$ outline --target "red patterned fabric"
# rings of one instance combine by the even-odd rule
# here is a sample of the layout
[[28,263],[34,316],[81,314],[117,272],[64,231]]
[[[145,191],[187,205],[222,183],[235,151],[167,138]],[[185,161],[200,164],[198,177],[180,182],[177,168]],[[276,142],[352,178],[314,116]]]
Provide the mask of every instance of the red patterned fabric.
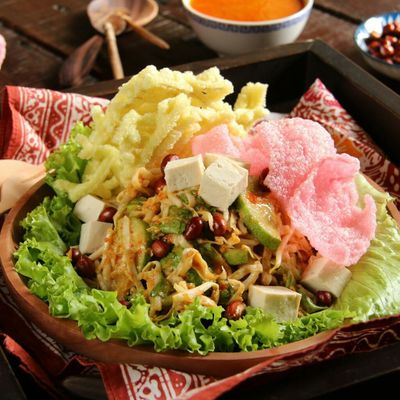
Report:
[[[19,358],[22,368],[29,373],[52,395],[57,398],[57,382],[69,375],[91,376],[100,373],[109,398],[117,400],[162,399],[214,399],[255,374],[264,374],[313,363],[347,353],[370,350],[400,340],[400,317],[391,317],[332,331],[328,340],[307,350],[272,358],[241,373],[223,380],[161,368],[130,364],[120,365],[94,362],[69,351],[49,337],[21,314],[12,299],[2,276],[0,274],[0,308],[1,322],[4,333],[4,347]],[[0,122],[0,154],[2,158],[16,159],[38,164],[45,160],[50,151],[66,140],[72,124],[77,120],[90,121],[90,108],[94,105],[106,106],[107,100],[87,97],[81,95],[60,93],[48,90],[17,87],[6,87],[3,99],[3,113]],[[360,158],[364,172],[394,195],[399,196],[399,170],[384,157],[364,132],[318,79],[302,98],[290,115],[312,119],[324,125],[334,138],[339,151],[347,152]]]
[[7,86],[3,98],[3,117],[0,123],[0,153],[4,159],[17,159],[35,164],[39,164],[45,160],[50,152],[67,140],[71,127],[75,121],[81,120],[85,123],[91,122],[90,110],[92,106],[97,105],[104,106],[109,102],[105,99],[95,98],[69,93],[62,93],[50,90]]

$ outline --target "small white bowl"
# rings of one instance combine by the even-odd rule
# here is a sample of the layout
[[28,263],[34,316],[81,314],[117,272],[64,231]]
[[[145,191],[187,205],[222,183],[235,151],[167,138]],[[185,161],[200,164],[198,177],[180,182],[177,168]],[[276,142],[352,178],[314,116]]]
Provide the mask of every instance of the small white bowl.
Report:
[[309,17],[313,4],[314,0],[304,0],[304,7],[296,13],[283,18],[271,20],[251,22],[230,20],[213,17],[195,10],[191,5],[191,0],[182,0],[183,5],[186,10],[187,16],[194,30],[202,42],[207,46],[222,55],[238,55],[258,50],[262,48],[274,46],[289,43],[295,41],[302,31]]
[[373,30],[381,34],[383,28],[386,24],[398,21],[400,22],[400,12],[391,12],[371,17],[358,26],[354,34],[354,39],[356,46],[367,64],[377,71],[384,75],[396,80],[400,80],[400,64],[390,64],[383,60],[370,54],[367,47],[366,40],[370,35]]

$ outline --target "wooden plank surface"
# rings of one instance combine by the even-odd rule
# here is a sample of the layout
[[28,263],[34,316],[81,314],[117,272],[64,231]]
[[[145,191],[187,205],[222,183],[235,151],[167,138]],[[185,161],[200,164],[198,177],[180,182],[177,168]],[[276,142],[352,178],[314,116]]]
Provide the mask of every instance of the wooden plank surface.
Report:
[[332,11],[345,18],[355,21],[360,22],[371,16],[391,11],[400,9],[400,0],[377,0],[373,1],[369,0],[315,0],[315,7],[327,11]]
[[[86,13],[86,7],[90,0],[72,0],[67,2],[68,6],[56,6],[53,0],[30,0],[29,2],[20,0],[3,0],[0,4],[0,18],[6,26],[27,37],[39,45],[64,58],[96,32],[91,26]],[[215,57],[215,53],[200,43],[195,36],[188,24],[176,21],[177,18],[172,10],[177,10],[176,16],[182,11],[180,3],[172,2],[162,5],[160,15],[146,27],[166,40],[171,44],[171,51],[166,51],[158,48],[145,41],[134,33],[129,31],[118,37],[118,43],[125,72],[128,76],[134,74],[147,65],[154,64],[159,67],[170,66]],[[100,80],[112,79],[106,46],[103,46],[93,71],[94,75]],[[46,73],[50,75],[46,83],[50,80],[54,83],[56,79],[56,75],[53,70],[47,69]],[[53,87],[59,87],[53,83]]]
[[61,58],[39,46],[27,38],[5,27],[0,27],[0,32],[5,38],[7,42],[7,55],[0,73],[0,86],[5,84],[38,87],[45,87],[52,88],[58,86],[57,78],[58,70],[62,62]]
[[[58,78],[58,71],[64,59],[75,49],[95,33],[86,14],[86,7],[90,0],[72,0],[58,3],[51,0],[0,0],[0,21],[5,25],[0,30],[8,42],[8,53],[6,61],[0,73],[0,84],[5,83],[45,87],[59,89]],[[162,50],[148,43],[132,32],[127,32],[117,38],[126,76],[134,74],[147,65],[153,64],[159,67],[172,66],[214,58],[216,54],[201,43],[196,37],[188,23],[180,0],[164,0],[160,2],[160,12],[156,19],[147,25],[149,29],[169,42],[172,48],[168,51]],[[378,0],[371,2],[360,0],[337,1],[333,0],[316,0],[315,5],[305,29],[299,40],[319,38],[371,72],[355,49],[352,37],[358,21],[382,11],[400,7],[400,0]],[[85,83],[113,79],[105,44],[98,57],[92,73]],[[396,83],[373,73],[392,87],[397,88]]]
[[[332,47],[341,52],[348,57],[354,60],[358,60],[356,48],[352,44],[355,25],[349,22],[318,10],[319,9],[314,9],[311,14],[303,33],[300,35],[299,40],[315,39],[318,38],[324,41]],[[327,29],[327,26],[334,26],[336,30]]]
[[19,0],[0,0],[0,18],[7,26],[16,31],[21,33],[54,52],[64,56],[71,53],[74,49],[95,33],[89,22],[86,12],[86,7],[90,0],[70,0],[58,3],[51,0],[31,0],[27,1]]

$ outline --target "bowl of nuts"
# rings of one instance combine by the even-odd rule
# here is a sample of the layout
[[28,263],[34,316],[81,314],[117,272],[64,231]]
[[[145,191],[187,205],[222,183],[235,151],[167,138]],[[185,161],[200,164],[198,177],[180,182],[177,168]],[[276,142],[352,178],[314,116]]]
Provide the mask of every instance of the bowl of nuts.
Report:
[[393,79],[400,80],[400,12],[395,11],[380,15],[371,17],[358,26],[355,32],[354,37],[355,42],[365,61],[368,64],[377,71]]

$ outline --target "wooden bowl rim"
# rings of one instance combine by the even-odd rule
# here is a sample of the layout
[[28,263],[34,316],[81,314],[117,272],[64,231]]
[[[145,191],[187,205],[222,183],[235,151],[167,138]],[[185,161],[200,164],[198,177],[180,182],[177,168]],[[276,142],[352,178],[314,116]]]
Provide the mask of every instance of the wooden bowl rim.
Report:
[[[17,246],[13,238],[14,221],[23,208],[29,201],[34,193],[45,187],[44,179],[33,185],[19,200],[6,217],[0,236],[0,241],[3,245],[0,250],[1,265],[6,282],[12,296],[22,310],[25,317],[29,320],[34,322],[47,334],[65,346],[76,352],[102,362],[131,362],[140,363],[144,360],[148,364],[195,371],[202,367],[196,367],[196,363],[203,360],[210,362],[235,361],[248,361],[252,365],[276,356],[287,356],[305,351],[310,351],[314,348],[328,342],[339,330],[350,327],[346,325],[339,328],[322,332],[306,339],[283,345],[270,349],[247,352],[212,352],[205,356],[194,354],[179,350],[174,350],[162,352],[156,352],[151,345],[128,346],[127,342],[123,340],[112,339],[106,342],[102,342],[98,339],[86,339],[75,321],[71,320],[58,318],[50,315],[46,303],[31,293],[21,277],[14,268],[12,256]],[[93,343],[97,349],[105,350],[113,348],[113,351],[121,351],[126,354],[121,359],[110,360],[101,355],[93,357],[93,352],[85,350]],[[400,226],[400,213],[392,202],[387,207]],[[182,359],[186,363],[194,364],[188,368],[174,365],[177,359]],[[64,337],[63,332],[68,332],[67,341]],[[352,326],[366,324],[372,320],[363,323],[350,325]],[[220,376],[226,376],[225,371],[220,371]],[[375,187],[381,189],[378,184],[373,183]]]

